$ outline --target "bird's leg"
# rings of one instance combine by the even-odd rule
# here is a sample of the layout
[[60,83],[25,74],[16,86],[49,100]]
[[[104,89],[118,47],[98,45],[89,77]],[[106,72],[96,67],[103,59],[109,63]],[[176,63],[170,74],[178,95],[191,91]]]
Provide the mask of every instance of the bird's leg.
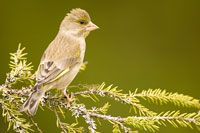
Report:
[[73,95],[72,91],[71,94],[68,94],[64,88],[63,93],[65,97],[66,95],[67,101],[66,109],[68,109],[70,106],[70,102],[74,101],[73,100],[74,93]]

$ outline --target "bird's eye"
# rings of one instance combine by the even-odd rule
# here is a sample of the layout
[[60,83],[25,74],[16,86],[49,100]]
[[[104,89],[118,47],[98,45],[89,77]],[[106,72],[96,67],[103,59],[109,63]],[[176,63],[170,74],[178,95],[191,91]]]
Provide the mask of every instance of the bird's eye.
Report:
[[86,22],[82,20],[79,22],[79,23],[83,25],[84,24],[86,24]]

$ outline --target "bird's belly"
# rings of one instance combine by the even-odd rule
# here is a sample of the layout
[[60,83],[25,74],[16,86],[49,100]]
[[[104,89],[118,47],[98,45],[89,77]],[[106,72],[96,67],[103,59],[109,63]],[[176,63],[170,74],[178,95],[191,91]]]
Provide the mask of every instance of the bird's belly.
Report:
[[52,83],[52,88],[63,89],[65,88],[70,84],[77,74],[78,73],[81,66],[81,64],[78,64],[76,65],[67,73],[60,78],[59,77],[58,81],[53,84]]

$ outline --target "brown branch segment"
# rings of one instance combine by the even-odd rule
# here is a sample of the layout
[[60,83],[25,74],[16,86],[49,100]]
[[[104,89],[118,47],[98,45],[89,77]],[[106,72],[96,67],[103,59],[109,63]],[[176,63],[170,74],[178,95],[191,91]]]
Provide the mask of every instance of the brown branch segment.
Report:
[[55,106],[54,107],[54,112],[58,121],[59,124],[61,128],[64,133],[68,133],[67,132],[62,125],[62,123],[59,117]]

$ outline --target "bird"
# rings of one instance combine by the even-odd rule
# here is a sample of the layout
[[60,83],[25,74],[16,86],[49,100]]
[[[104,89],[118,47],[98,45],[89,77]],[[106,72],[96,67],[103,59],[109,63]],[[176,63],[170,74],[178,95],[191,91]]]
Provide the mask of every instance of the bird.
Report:
[[[85,40],[91,31],[98,29],[99,27],[92,22],[88,12],[84,10],[79,8],[75,8],[70,11],[64,18],[60,25],[59,30],[55,38],[49,45],[43,54],[36,74],[36,83],[32,89],[32,93],[30,93],[29,97],[25,102],[20,108],[19,110],[22,112],[28,111],[30,115],[35,115],[37,111],[41,98],[45,95],[45,92],[49,90],[54,89],[62,90],[63,94],[69,99],[69,95],[67,94],[66,89],[73,80],[79,71],[83,63],[86,48],[86,44]],[[67,101],[70,102],[70,100]]]

